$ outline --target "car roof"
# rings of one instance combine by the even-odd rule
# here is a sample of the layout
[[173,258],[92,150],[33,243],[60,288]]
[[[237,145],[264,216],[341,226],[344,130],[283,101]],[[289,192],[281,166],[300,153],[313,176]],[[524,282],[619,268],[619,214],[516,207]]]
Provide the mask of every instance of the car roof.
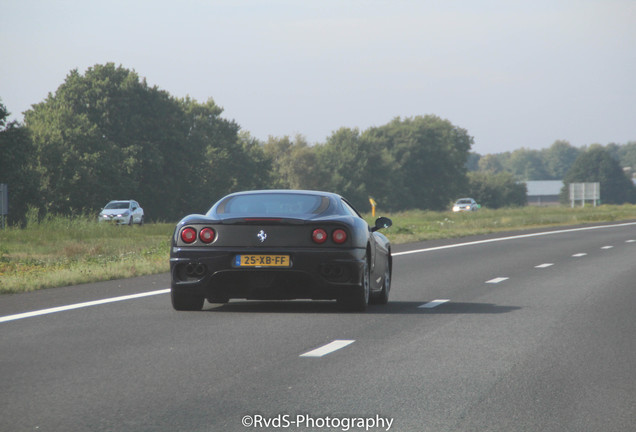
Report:
[[263,190],[253,190],[237,192],[226,195],[224,198],[235,196],[254,194],[302,194],[318,196],[326,196],[334,198],[341,199],[342,197],[335,193],[330,192],[313,190],[291,189],[265,189]]
[[[330,208],[329,214],[341,214],[342,209],[340,203],[344,198],[336,193],[312,190],[290,189],[267,189],[265,190],[254,190],[237,192],[226,195],[217,201],[210,209],[207,213],[207,215],[215,214],[220,216],[225,213],[224,208],[226,204],[235,198],[246,196],[256,196],[265,197],[268,195],[286,195],[290,196],[297,195],[302,195],[310,197],[316,197],[326,201],[326,207],[323,205],[316,209],[319,212],[314,215],[320,214],[325,215],[325,211]],[[305,215],[313,214],[312,212]]]

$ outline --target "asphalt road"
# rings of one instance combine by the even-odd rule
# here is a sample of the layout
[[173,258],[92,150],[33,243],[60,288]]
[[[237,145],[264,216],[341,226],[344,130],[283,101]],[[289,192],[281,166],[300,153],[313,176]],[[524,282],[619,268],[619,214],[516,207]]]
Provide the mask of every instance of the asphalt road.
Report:
[[233,302],[223,306],[207,304],[204,312],[176,312],[170,307],[168,274],[0,297],[0,431],[248,431],[252,430],[407,431],[594,431],[634,431],[636,416],[636,224],[619,224],[592,229],[568,230],[499,240],[493,236],[394,247],[394,278],[389,306],[373,306],[365,313],[342,313],[330,302]]

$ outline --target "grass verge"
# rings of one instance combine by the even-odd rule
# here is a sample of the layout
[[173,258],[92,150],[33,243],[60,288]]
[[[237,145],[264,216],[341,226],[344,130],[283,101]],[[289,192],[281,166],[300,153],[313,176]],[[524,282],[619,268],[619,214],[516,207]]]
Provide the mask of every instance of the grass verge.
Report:
[[[81,216],[77,217],[48,217],[38,221],[29,221],[26,228],[11,227],[0,231],[0,293],[16,293],[48,288],[167,272],[169,268],[169,256],[170,240],[174,227],[173,223],[157,223],[130,227],[96,223],[93,218]],[[435,239],[461,237],[502,231],[636,219],[636,206],[632,205],[577,208],[555,207],[528,207],[494,210],[484,209],[471,213],[436,212],[415,210],[391,214],[381,214],[393,219],[393,227],[383,231],[394,244],[407,243]],[[367,220],[372,224],[373,218],[366,214]]]
[[[474,212],[436,212],[415,210],[386,215],[393,220],[393,227],[385,232],[393,244],[398,244],[444,238],[452,238],[506,231],[603,222],[607,222],[636,219],[636,205],[604,205],[596,207],[538,207],[532,206],[492,210],[484,209]],[[372,223],[370,216],[367,220]]]
[[31,222],[23,229],[11,227],[0,231],[0,293],[13,293],[30,291],[46,288],[63,286],[167,272],[170,238],[175,224],[146,224],[142,226],[118,226],[107,224],[97,224],[92,218],[82,217],[51,217],[39,222]]

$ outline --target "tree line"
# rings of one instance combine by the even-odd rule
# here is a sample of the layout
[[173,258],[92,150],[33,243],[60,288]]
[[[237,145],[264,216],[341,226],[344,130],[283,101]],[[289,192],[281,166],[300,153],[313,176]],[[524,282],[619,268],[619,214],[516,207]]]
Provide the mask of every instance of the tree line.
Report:
[[518,171],[508,169],[507,161],[480,156],[470,152],[473,140],[466,130],[434,115],[392,119],[389,123],[362,131],[344,127],[333,132],[324,143],[309,145],[303,136],[270,137],[265,142],[254,138],[234,121],[222,117],[223,110],[211,99],[203,103],[190,98],[176,98],[155,86],[151,86],[134,71],[109,63],[91,67],[83,74],[73,69],[56,91],[24,113],[24,123],[6,121],[9,114],[0,99],[0,183],[9,183],[10,203],[9,222],[22,221],[30,208],[41,213],[64,214],[95,213],[111,199],[135,199],[143,206],[149,220],[175,221],[187,213],[204,213],[215,200],[230,192],[251,189],[291,188],[329,190],[344,195],[363,212],[369,209],[368,198],[373,197],[386,212],[415,208],[437,210],[447,209],[451,201],[461,196],[472,196],[487,206],[524,205],[526,187],[518,182]]
[[601,182],[601,197],[603,203],[619,204],[636,202],[636,188],[631,180],[636,172],[636,141],[621,145],[611,143],[605,146],[598,144],[577,148],[563,140],[557,140],[548,148],[540,150],[520,149],[510,152],[482,156],[472,153],[469,157],[468,167],[472,171],[497,175],[507,173],[519,181],[544,180],[561,180],[565,183],[561,193],[561,202],[568,203],[568,184],[575,182]]
[[622,145],[611,143],[605,146],[595,144],[580,148],[574,147],[566,140],[557,140],[548,148],[536,150],[522,148],[513,151],[482,156],[475,153],[471,153],[468,164],[471,171],[483,171],[496,173],[504,171],[512,174],[518,179],[523,181],[534,180],[562,180],[566,175],[574,163],[580,156],[589,151],[597,152],[601,149],[618,162],[630,176],[636,169],[636,141]]

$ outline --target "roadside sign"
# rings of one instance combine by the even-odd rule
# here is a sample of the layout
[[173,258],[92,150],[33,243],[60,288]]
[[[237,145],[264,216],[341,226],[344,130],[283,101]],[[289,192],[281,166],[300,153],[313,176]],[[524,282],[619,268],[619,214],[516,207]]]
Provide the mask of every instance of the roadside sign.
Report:
[[377,204],[375,200],[373,198],[369,197],[369,201],[372,207],[372,216],[375,217],[375,212]]
[[0,184],[0,226],[3,230],[5,227],[5,220],[8,213],[8,184]]
[[594,183],[569,183],[569,190],[571,205],[571,207],[574,207],[576,201],[580,200],[583,207],[586,200],[592,200],[595,208],[597,203],[600,199],[600,185],[599,181]]
[[8,185],[6,184],[0,184],[0,215],[4,215],[3,216],[8,214]]

